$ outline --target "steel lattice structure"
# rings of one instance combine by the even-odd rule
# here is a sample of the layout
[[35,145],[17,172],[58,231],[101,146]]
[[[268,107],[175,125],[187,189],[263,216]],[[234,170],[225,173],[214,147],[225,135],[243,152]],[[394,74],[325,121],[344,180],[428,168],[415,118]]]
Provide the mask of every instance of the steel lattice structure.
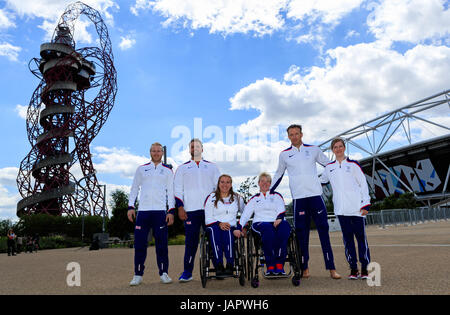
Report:
[[[23,199],[17,203],[17,216],[40,213],[77,216],[83,213],[93,215],[106,214],[105,196],[96,177],[89,146],[106,121],[113,106],[117,90],[117,77],[113,61],[112,47],[107,28],[99,12],[79,1],[68,6],[61,17],[53,35],[51,42],[42,44],[40,48],[40,58],[33,58],[29,64],[30,71],[41,80],[31,98],[28,109],[26,122],[28,138],[32,148],[28,155],[22,160],[17,180],[18,189]],[[75,22],[82,16],[87,17],[94,25],[98,35],[98,47],[88,47],[76,49],[73,35]],[[77,181],[70,170],[78,161],[84,177]],[[74,143],[74,148],[70,148],[70,143]]]
[[[377,162],[402,184],[405,189],[415,194],[413,190],[405,183],[401,179],[397,174],[382,161],[379,157],[386,149],[387,145],[392,142],[393,137],[399,135],[406,139],[406,145],[412,145],[414,141],[411,130],[411,121],[420,121],[425,125],[437,127],[445,133],[450,132],[450,126],[440,124],[429,119],[426,114],[430,115],[431,111],[436,110],[440,105],[439,115],[434,114],[434,116],[449,117],[450,113],[450,89],[397,109],[380,116],[337,135],[320,144],[319,147],[324,151],[332,155],[330,148],[331,143],[334,138],[339,137],[345,141],[348,153],[354,150],[359,151],[366,155],[365,159],[372,159],[372,184],[374,181],[374,175]],[[450,173],[450,165],[447,175],[447,181]],[[445,164],[449,161],[441,161]]]

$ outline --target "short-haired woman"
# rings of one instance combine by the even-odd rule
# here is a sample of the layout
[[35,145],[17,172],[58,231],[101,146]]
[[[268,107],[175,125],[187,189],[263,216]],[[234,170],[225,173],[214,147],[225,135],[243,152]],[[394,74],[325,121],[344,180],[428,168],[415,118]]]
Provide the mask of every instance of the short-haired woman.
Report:
[[240,225],[245,226],[253,214],[254,216],[252,226],[252,230],[261,236],[262,240],[262,247],[264,252],[267,269],[266,276],[281,275],[285,274],[284,268],[287,252],[287,245],[291,229],[289,223],[283,219],[286,211],[284,201],[282,195],[276,192],[270,193],[271,177],[268,173],[262,173],[259,177],[258,184],[260,188],[260,192],[252,197],[247,204],[240,219]]
[[[232,178],[228,175],[224,174],[219,177],[216,190],[206,198],[204,207],[205,211],[205,219],[206,231],[210,239],[210,243],[213,248],[213,263],[216,269],[216,276],[233,275],[234,259],[233,255],[234,251],[234,238],[233,233],[237,228],[237,217],[238,211],[244,208],[243,198],[232,190]],[[224,254],[226,259],[226,268],[224,268],[223,259]],[[236,236],[241,236],[239,231]]]
[[327,164],[321,178],[322,183],[330,182],[333,193],[333,197],[334,211],[340,223],[342,232],[345,249],[345,254],[351,270],[349,279],[354,280],[360,277],[357,265],[357,259],[354,238],[355,236],[358,244],[359,260],[361,264],[361,279],[368,279],[368,274],[367,267],[370,262],[370,253],[365,231],[365,216],[367,215],[370,205],[370,198],[366,178],[358,162],[345,156],[345,144],[342,138],[337,138],[332,141],[331,148],[337,160]]

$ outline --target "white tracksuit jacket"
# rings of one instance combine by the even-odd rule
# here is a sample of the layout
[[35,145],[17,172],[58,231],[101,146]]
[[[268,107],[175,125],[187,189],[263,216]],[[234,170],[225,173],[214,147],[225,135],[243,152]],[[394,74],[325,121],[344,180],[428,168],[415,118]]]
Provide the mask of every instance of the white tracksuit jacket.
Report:
[[354,216],[362,216],[360,210],[365,207],[367,210],[370,205],[370,197],[366,178],[358,162],[348,158],[339,163],[337,160],[332,162],[327,165],[320,179],[322,183],[330,182],[333,193],[333,197],[334,211],[335,215]]
[[173,188],[173,171],[166,165],[160,162],[157,166],[152,162],[139,166],[136,171],[129,196],[129,209],[134,209],[134,203],[139,194],[139,211],[160,210],[166,210],[166,205],[168,205],[169,211],[174,210],[175,202]]
[[293,199],[297,199],[323,195],[322,194],[322,188],[318,177],[316,163],[326,166],[330,161],[325,155],[317,146],[302,144],[298,150],[294,145],[279,154],[279,162],[278,167],[272,182],[271,192],[275,191],[275,190],[281,181],[286,170],[288,171],[290,191]]
[[219,201],[216,208],[214,204],[216,199],[215,193],[214,192],[209,195],[205,201],[204,207],[205,211],[205,223],[207,226],[213,224],[217,222],[225,223],[229,223],[232,227],[236,227],[238,212],[242,212],[244,208],[244,203],[243,199],[239,194],[235,194],[233,202],[230,202],[230,197],[223,198],[223,202]]
[[186,212],[199,210],[203,209],[205,200],[211,192],[216,189],[220,172],[216,164],[205,160],[200,161],[198,166],[195,161],[191,160],[177,167],[174,179],[174,191],[177,207],[183,206]]
[[283,218],[286,211],[285,204],[283,198],[279,193],[275,192],[273,193],[267,192],[266,194],[260,193],[253,196],[248,202],[240,218],[239,223],[243,228],[252,216],[254,213],[253,223],[258,222],[273,222],[279,218]]

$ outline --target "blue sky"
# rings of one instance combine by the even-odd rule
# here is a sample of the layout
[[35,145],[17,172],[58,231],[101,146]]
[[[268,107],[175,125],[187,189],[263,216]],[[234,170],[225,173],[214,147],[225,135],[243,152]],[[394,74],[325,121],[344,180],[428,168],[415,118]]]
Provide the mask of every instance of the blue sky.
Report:
[[[107,184],[109,192],[117,188],[128,190],[136,167],[147,159],[150,144],[158,141],[168,146],[171,162],[178,164],[188,158],[187,152],[173,150],[180,136],[174,138],[171,133],[182,125],[194,134],[194,118],[201,118],[203,132],[209,128],[216,133],[213,140],[204,133],[205,157],[217,162],[222,171],[235,176],[235,185],[248,176],[256,175],[261,171],[275,172],[279,151],[289,145],[283,129],[292,122],[304,125],[304,142],[316,144],[378,115],[449,88],[450,76],[450,13],[448,1],[439,0],[367,1],[362,0],[320,1],[280,0],[254,1],[136,0],[132,1],[90,0],[85,2],[100,11],[107,24],[112,43],[118,78],[118,92],[115,105],[105,125],[90,146],[100,181]],[[39,44],[49,41],[57,20],[71,1],[25,1],[7,0],[0,2],[0,107],[0,218],[15,218],[15,205],[20,198],[15,183],[19,164],[31,148],[26,136],[26,124],[23,113],[39,81],[28,70],[28,60],[39,56]],[[86,22],[76,29],[77,48],[95,45],[96,33]],[[230,153],[240,149],[259,153],[258,158],[241,161],[222,159],[211,153],[223,150]],[[418,125],[414,126],[418,140],[440,135],[440,131]],[[227,126],[247,135],[240,144],[225,137]],[[276,128],[277,136],[256,145],[249,139],[257,134],[262,139],[268,134],[264,127]],[[438,111],[430,114],[430,119],[445,125],[450,125],[449,114]],[[286,179],[280,189],[288,196]],[[223,133],[223,142],[217,140],[217,130]],[[361,153],[353,152],[357,158]]]

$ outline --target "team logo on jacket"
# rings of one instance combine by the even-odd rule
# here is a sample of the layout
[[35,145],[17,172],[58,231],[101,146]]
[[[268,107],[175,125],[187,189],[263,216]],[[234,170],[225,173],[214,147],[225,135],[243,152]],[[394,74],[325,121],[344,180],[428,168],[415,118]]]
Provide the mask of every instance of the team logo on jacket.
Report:
[[141,226],[136,226],[135,229],[137,230],[141,230]]
[[303,211],[299,212],[299,215],[305,215],[305,213],[306,212]]
[[187,226],[188,225],[191,225],[191,221],[186,221]]

